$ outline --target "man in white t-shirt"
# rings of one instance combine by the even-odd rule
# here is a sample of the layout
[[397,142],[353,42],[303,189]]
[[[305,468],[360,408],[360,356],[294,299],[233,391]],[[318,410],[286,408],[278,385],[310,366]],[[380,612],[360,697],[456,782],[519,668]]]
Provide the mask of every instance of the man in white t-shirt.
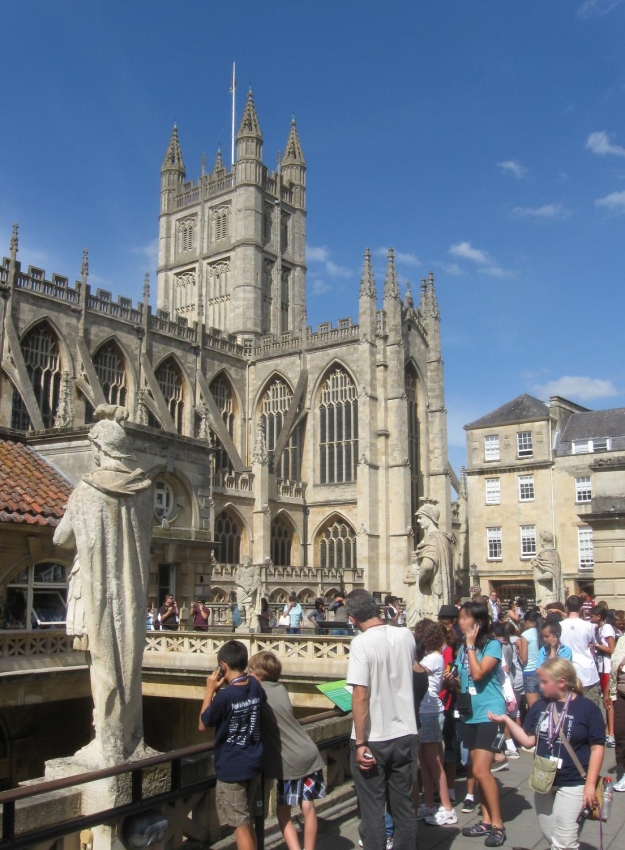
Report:
[[595,633],[594,626],[581,618],[582,601],[579,596],[571,596],[566,600],[567,619],[562,621],[561,626],[562,632],[560,640],[561,644],[570,648],[573,655],[573,662],[578,676],[584,688],[584,696],[592,700],[597,706],[601,708],[601,691],[599,683],[599,675],[591,647],[595,640]]
[[394,850],[415,850],[417,834],[417,824],[412,795],[413,769],[413,745],[417,731],[414,703],[412,668],[415,660],[415,642],[411,631],[387,625],[379,617],[379,607],[371,594],[358,588],[346,596],[347,617],[362,631],[351,643],[347,682],[353,689],[352,773],[360,806],[361,818],[360,832],[364,850],[381,850],[386,844],[384,819],[387,803],[395,825]]

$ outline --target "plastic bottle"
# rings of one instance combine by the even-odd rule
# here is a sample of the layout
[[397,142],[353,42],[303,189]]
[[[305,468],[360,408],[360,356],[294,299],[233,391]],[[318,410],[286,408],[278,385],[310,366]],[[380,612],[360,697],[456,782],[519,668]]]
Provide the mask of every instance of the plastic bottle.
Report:
[[601,814],[604,821],[607,821],[610,817],[613,799],[613,785],[611,777],[604,777],[603,782],[603,805]]

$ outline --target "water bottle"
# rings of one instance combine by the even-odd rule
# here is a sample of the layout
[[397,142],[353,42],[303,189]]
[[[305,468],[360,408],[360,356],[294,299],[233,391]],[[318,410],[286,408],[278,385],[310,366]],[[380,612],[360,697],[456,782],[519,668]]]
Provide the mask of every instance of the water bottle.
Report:
[[601,814],[604,821],[607,821],[610,817],[613,799],[613,785],[611,777],[604,777],[603,782],[603,805]]

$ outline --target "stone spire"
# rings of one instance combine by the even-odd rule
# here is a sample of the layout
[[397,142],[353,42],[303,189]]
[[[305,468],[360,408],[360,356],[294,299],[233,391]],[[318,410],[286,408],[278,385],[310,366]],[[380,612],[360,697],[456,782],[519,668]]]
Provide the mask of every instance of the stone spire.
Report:
[[15,261],[18,250],[18,223],[14,221],[10,243],[10,259]]
[[85,248],[83,251],[81,269],[81,282],[83,286],[87,284],[89,272],[88,249]]
[[205,176],[206,172],[206,156],[205,152],[202,152],[201,161],[201,177]]
[[420,297],[419,310],[423,316],[426,311],[427,289],[427,282],[426,278],[422,278],[420,286]]
[[388,263],[384,291],[384,300],[393,299],[400,299],[400,295],[399,284],[395,264],[394,250],[391,247],[388,251]]
[[185,173],[185,168],[179,141],[178,134],[177,125],[174,124],[169,144],[163,163],[161,170],[175,170]]
[[72,383],[69,371],[66,370],[62,373],[58,405],[54,422],[54,428],[69,428],[73,426]]
[[437,300],[434,283],[434,276],[432,271],[429,271],[427,281],[425,295],[425,307],[424,314],[427,318],[440,319],[440,315]]
[[224,170],[224,166],[223,164],[221,147],[219,147],[217,151],[215,163],[213,173],[215,172]]
[[241,121],[237,137],[238,138],[245,136],[254,136],[262,140],[262,134],[257,115],[252,90],[250,88]]
[[286,165],[290,163],[296,163],[302,165],[306,164],[301,145],[294,116],[293,116],[290,130],[285,149],[284,156],[281,164]]
[[363,268],[360,285],[360,298],[370,298],[377,299],[377,294],[371,260],[371,253],[368,247],[365,250]]
[[407,309],[414,309],[414,302],[411,289],[411,285],[409,281],[407,281],[406,286],[406,294],[404,304]]
[[146,272],[144,276],[143,293],[143,301],[147,304],[150,294],[150,284],[149,280],[150,280],[149,272]]

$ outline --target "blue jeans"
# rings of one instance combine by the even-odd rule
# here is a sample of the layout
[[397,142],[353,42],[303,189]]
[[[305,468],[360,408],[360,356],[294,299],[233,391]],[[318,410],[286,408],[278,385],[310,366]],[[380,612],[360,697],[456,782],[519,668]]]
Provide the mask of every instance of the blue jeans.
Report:
[[393,838],[395,828],[393,820],[391,814],[387,811],[385,815],[385,824],[386,836],[387,840]]
[[287,630],[287,634],[296,635],[302,634],[301,633],[301,628],[292,627],[288,627]]
[[342,629],[333,629],[331,633],[335,636],[348,636],[350,631],[346,628]]

